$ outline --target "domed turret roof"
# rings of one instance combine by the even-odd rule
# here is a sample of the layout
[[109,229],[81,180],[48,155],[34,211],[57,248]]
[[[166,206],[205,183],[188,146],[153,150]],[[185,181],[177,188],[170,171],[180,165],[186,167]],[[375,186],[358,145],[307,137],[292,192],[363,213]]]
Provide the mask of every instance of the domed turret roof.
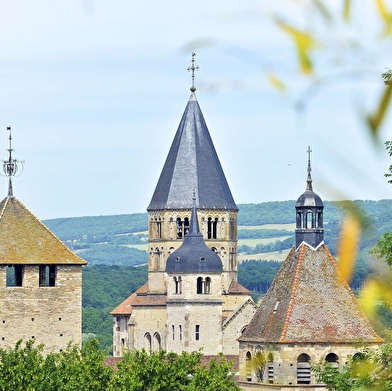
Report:
[[198,273],[202,272],[215,273],[220,273],[223,271],[222,262],[219,256],[205,244],[202,233],[199,232],[199,228],[195,204],[192,209],[192,212],[189,231],[184,238],[183,244],[168,257],[166,265],[166,272],[171,273]]
[[296,207],[309,206],[323,206],[323,203],[319,195],[314,192],[312,186],[312,181],[310,171],[308,170],[307,184],[307,188],[305,192],[298,198],[296,205]]

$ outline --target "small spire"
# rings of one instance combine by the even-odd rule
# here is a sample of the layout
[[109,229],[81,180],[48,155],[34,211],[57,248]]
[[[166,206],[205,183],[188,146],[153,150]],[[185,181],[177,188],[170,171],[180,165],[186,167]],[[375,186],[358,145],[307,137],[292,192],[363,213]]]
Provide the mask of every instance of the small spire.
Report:
[[191,216],[190,227],[188,234],[198,234],[199,232],[199,227],[197,215],[196,202],[196,194],[194,190],[193,192],[193,198],[192,196],[193,203]]
[[14,150],[12,147],[12,139],[11,128],[9,125],[6,129],[9,133],[9,147],[7,150],[9,155],[8,160],[2,160],[3,164],[3,173],[5,173],[0,175],[9,177],[8,193],[8,197],[13,198],[13,194],[12,177],[21,175],[23,171],[23,165],[24,161],[17,160],[12,158],[12,153]]
[[187,72],[192,71],[192,87],[190,88],[191,92],[195,92],[196,90],[195,85],[194,87],[195,71],[199,70],[199,66],[197,65],[195,65],[195,54],[193,51],[191,58],[191,66],[190,66],[186,69],[189,71]]
[[309,145],[307,150],[308,158],[308,164],[307,173],[308,171],[307,180],[307,189],[305,190],[312,191],[313,191],[312,185],[311,170],[311,153],[312,151],[310,146]]

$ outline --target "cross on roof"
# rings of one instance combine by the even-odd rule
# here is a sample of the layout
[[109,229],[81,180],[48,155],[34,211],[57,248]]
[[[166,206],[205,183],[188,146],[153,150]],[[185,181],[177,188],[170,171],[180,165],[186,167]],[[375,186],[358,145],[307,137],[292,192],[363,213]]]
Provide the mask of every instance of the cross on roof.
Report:
[[194,86],[195,71],[199,70],[199,66],[197,65],[195,65],[195,53],[192,53],[191,60],[192,65],[187,68],[188,72],[191,71],[192,71],[192,84],[191,91],[193,92],[197,89]]
[[312,151],[310,146],[309,145],[307,150],[308,158],[308,172],[312,171],[311,170],[311,155]]

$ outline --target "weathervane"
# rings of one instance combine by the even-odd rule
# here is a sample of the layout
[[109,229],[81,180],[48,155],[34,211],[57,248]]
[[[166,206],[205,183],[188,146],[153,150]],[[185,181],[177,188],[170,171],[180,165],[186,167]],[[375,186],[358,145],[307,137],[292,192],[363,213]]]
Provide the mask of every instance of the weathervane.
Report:
[[188,72],[191,71],[192,71],[192,86],[190,89],[193,93],[196,89],[194,85],[195,71],[199,70],[199,66],[197,64],[195,67],[195,53],[193,52],[191,57],[192,57],[191,61],[192,65],[187,68]]
[[9,149],[6,150],[10,153],[9,154],[8,160],[2,160],[3,164],[3,174],[0,170],[0,175],[9,177],[8,197],[13,197],[12,179],[10,178],[13,176],[18,176],[22,174],[24,161],[18,160],[12,158],[12,153],[15,149],[12,149],[12,140],[11,127],[9,126],[5,129],[9,132]]

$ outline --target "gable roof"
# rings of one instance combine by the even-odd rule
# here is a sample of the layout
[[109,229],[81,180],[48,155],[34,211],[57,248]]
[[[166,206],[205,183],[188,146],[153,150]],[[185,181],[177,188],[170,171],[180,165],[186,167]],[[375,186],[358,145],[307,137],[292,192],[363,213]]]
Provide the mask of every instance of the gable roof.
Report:
[[17,199],[13,197],[7,197],[0,202],[0,264],[66,264],[85,265],[88,263],[76,255],[71,251],[45,226]]
[[185,209],[191,209],[193,204],[193,196],[195,191],[196,201],[196,208],[201,209],[221,209],[238,210],[233,198],[200,108],[193,91],[186,107],[165,163],[149,206],[146,210]]
[[245,341],[272,343],[351,343],[360,341],[378,343],[383,341],[374,331],[347,283],[342,276],[331,254],[324,244],[320,246],[315,250],[303,243],[296,252],[294,246],[277,274],[261,304],[240,340]]

